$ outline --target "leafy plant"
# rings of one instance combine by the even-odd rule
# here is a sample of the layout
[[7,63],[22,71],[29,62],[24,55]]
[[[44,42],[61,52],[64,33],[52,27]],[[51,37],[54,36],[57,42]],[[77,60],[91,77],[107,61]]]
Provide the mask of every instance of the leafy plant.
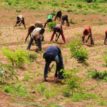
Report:
[[102,71],[92,70],[90,71],[89,72],[89,76],[94,79],[105,80],[106,82],[107,78],[107,71],[103,71],[102,73]]
[[12,66],[17,67],[23,67],[24,65],[25,64],[30,62],[31,61],[35,60],[37,58],[35,53],[35,56],[34,54],[30,54],[30,53],[24,50],[19,50],[13,51],[7,48],[3,48],[2,50],[4,55],[5,55],[10,62]]
[[[66,87],[64,91],[64,95],[68,96],[73,95],[74,92],[80,88],[80,83],[79,78],[76,74],[77,71],[74,69],[73,69],[69,71],[64,71],[64,76],[65,80],[64,80],[66,84]],[[69,90],[68,94],[67,91],[67,90]]]
[[44,97],[48,99],[54,96],[56,94],[54,93],[52,88],[48,88],[45,84],[41,83],[42,84],[37,85],[36,90],[38,94],[39,92],[39,94],[44,96]]
[[78,102],[84,100],[97,99],[99,97],[95,94],[89,93],[80,92],[82,93],[74,93],[72,97],[71,97],[73,101]]
[[7,85],[4,87],[4,91],[7,93],[8,93],[19,96],[24,97],[28,96],[28,91],[27,93],[26,87],[21,84],[16,84],[14,85]]
[[86,49],[86,48],[83,47],[81,42],[79,41],[81,40],[75,40],[71,41],[70,45],[70,49],[72,56],[78,60],[80,62],[85,62],[88,58],[88,53]]
[[18,79],[17,74],[16,76],[16,71],[11,65],[1,64],[0,65],[0,82],[3,83],[7,83],[12,80],[12,81]]
[[49,24],[48,22],[48,28],[51,29],[49,30],[54,29],[52,28],[56,26],[56,22],[50,22]]
[[46,106],[48,107],[62,107],[62,106],[55,103],[51,103]]

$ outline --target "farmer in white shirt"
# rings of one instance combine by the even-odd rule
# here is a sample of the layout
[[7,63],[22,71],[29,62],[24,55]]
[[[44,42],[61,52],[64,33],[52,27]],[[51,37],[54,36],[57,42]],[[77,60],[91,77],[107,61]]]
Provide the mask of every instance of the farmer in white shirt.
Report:
[[26,29],[25,21],[24,17],[22,15],[18,15],[16,21],[15,28],[18,24],[18,26],[21,26],[22,23],[23,25]]
[[31,34],[31,36],[27,49],[30,50],[30,48],[33,42],[34,39],[35,41],[36,46],[37,44],[38,50],[39,51],[43,50],[42,49],[42,45],[41,47],[42,43],[41,45],[42,40],[42,36],[43,36],[45,30],[43,29],[45,28],[36,27],[38,28],[35,28]]

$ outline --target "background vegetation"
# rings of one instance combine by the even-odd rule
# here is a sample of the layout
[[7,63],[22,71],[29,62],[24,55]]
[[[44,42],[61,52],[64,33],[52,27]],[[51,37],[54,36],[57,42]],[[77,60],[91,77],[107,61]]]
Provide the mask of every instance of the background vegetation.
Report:
[[41,10],[44,8],[44,10],[55,10],[60,9],[64,11],[70,12],[77,13],[79,14],[80,12],[84,14],[91,13],[106,13],[107,11],[107,0],[91,0],[92,1],[91,3],[87,3],[87,1],[91,1],[89,0],[2,0],[1,3],[2,6],[8,8],[14,8],[18,10],[19,12],[22,9],[26,9]]

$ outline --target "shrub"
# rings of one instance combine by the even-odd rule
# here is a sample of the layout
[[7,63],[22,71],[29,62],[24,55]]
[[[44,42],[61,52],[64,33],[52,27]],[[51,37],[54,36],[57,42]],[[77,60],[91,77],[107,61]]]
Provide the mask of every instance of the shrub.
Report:
[[88,58],[88,53],[86,49],[86,48],[83,47],[81,42],[79,41],[81,40],[75,40],[71,42],[70,45],[70,49],[72,56],[78,60],[80,62],[85,62]]
[[55,94],[52,88],[48,88],[44,83],[40,83],[42,84],[37,85],[36,90],[36,92],[40,94],[41,95],[42,95],[46,98],[48,99],[54,96],[55,96]]
[[107,71],[103,71],[102,73],[102,71],[92,70],[90,71],[89,72],[89,76],[94,79],[105,80],[107,79]]
[[[79,78],[76,74],[77,71],[74,69],[73,69],[69,71],[64,71],[64,76],[65,80],[64,80],[66,84],[66,87],[63,91],[63,95],[69,97],[67,96],[73,95],[74,92],[80,88],[80,83]],[[66,91],[69,90],[69,92]]]
[[19,96],[24,97],[28,96],[28,91],[27,93],[26,87],[20,84],[17,84],[13,85],[6,85],[4,88],[4,92],[8,93]]
[[50,30],[54,29],[52,28],[56,26],[56,22],[50,22],[49,24],[48,22],[48,27]]
[[4,55],[5,55],[10,62],[12,66],[17,67],[24,67],[22,66],[26,63],[30,63],[29,62],[34,60],[35,58],[36,60],[36,54],[34,55],[35,54],[30,54],[30,53],[24,50],[19,50],[13,51],[7,48],[3,48],[2,50]]
[[72,95],[72,100],[76,102],[78,102],[84,100],[97,99],[99,97],[95,94],[82,92],[80,93],[74,93],[73,97]]
[[71,95],[71,90],[67,87],[66,86],[63,90],[63,96],[66,97],[70,97]]
[[62,106],[55,103],[51,103],[46,106],[48,107],[62,107]]
[[18,79],[17,74],[16,76],[16,72],[12,66],[4,64],[0,64],[0,82],[3,83],[8,83],[11,79],[12,81]]

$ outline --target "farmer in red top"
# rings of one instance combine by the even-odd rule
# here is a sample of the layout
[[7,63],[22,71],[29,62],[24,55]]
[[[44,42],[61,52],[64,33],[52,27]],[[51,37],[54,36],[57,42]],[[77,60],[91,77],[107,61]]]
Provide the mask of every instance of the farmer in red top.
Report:
[[[89,26],[90,27],[86,27],[83,32],[82,41],[84,44],[86,42],[87,43],[90,38],[90,44],[93,45],[94,45],[94,40],[93,40],[91,27]],[[86,36],[88,36],[86,40],[85,41]]]

